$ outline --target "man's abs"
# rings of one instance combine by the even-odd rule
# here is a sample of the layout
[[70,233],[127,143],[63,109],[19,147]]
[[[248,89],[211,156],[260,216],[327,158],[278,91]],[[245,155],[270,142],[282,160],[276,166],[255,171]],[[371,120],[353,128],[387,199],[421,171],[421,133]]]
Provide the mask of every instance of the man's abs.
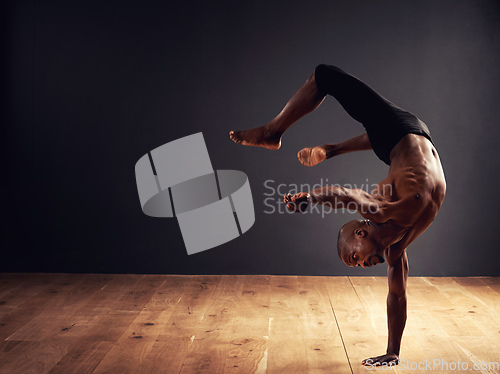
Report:
[[374,192],[385,196],[391,203],[391,218],[394,223],[410,228],[418,226],[424,230],[431,224],[443,201],[446,189],[444,175],[437,151],[431,142],[424,137],[412,134],[408,134],[398,143],[391,154],[391,167],[387,178],[379,184]]

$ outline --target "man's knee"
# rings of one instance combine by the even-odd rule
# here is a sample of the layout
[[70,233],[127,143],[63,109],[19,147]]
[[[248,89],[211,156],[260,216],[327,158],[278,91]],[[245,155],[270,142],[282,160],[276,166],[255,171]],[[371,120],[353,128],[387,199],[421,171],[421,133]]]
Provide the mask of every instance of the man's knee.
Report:
[[337,67],[332,65],[320,64],[315,68],[314,75],[315,81],[319,91],[324,95],[328,94],[332,94],[332,90],[336,85],[336,81],[342,73],[344,73],[341,69]]
[[324,96],[328,93],[325,91],[324,81],[325,83],[325,77],[327,73],[328,67],[324,64],[320,64],[315,68],[313,76],[314,80],[319,92],[323,97]]
[[321,78],[324,77],[327,72],[328,68],[328,66],[324,64],[317,65],[314,71],[314,77],[316,82],[321,81]]

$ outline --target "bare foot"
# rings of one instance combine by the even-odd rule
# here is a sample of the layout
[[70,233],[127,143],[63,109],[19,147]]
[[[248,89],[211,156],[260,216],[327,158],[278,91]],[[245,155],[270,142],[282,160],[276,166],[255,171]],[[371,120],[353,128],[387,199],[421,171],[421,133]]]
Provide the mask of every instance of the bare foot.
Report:
[[326,149],[322,146],[317,146],[310,148],[305,148],[298,152],[297,156],[299,160],[303,165],[311,167],[316,165],[326,159]]
[[268,149],[275,150],[279,149],[281,145],[281,134],[277,133],[273,133],[268,130],[266,126],[256,128],[242,131],[230,131],[230,138],[236,143],[249,146],[256,146],[263,147]]

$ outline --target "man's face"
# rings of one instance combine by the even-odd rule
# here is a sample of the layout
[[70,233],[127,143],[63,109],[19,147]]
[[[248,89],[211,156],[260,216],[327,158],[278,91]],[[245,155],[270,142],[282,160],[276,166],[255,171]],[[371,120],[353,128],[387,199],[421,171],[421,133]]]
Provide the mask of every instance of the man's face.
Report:
[[354,251],[348,261],[347,265],[353,267],[360,266],[364,268],[373,266],[380,263],[384,263],[385,261],[383,256],[379,254],[376,250],[365,251],[364,249],[359,251],[357,250]]
[[360,220],[353,223],[352,231],[351,244],[353,249],[350,256],[345,261],[347,265],[352,267],[359,266],[364,267],[369,267],[385,262],[383,255],[371,238],[372,233],[375,228],[368,220]]

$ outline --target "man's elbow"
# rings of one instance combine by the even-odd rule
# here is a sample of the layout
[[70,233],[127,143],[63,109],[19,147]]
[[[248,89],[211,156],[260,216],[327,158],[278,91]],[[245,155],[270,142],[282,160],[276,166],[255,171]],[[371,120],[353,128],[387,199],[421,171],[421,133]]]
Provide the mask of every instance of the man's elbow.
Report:
[[388,298],[390,298],[398,302],[406,302],[406,291],[405,287],[396,287],[394,288],[389,290]]

